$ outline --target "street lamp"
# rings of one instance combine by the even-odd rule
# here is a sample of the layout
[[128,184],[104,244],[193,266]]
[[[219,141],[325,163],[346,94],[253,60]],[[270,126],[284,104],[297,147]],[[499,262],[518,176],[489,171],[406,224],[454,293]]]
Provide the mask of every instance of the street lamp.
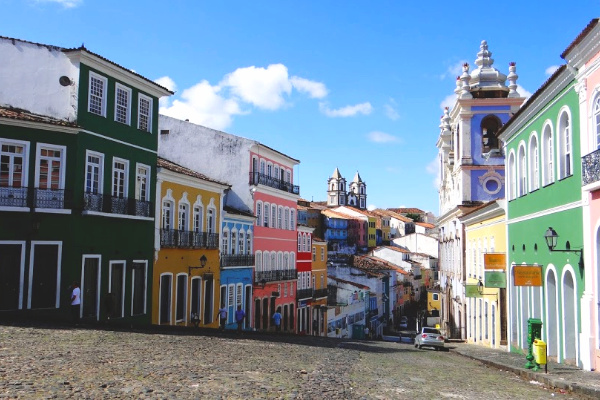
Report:
[[194,269],[201,269],[205,267],[207,262],[207,258],[205,255],[201,255],[203,256],[199,259],[200,263],[200,266],[188,266],[188,272],[191,276],[191,271]]
[[566,249],[556,249],[557,244],[557,240],[559,236],[555,230],[550,226],[546,231],[544,235],[545,240],[547,245],[550,252],[570,252],[579,253],[580,258],[579,263],[580,272],[583,276],[584,265],[583,254],[583,249],[571,249],[568,240],[566,243]]

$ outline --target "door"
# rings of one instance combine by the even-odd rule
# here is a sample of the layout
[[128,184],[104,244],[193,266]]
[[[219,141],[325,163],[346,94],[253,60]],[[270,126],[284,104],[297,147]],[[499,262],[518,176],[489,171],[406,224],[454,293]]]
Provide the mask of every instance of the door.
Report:
[[99,318],[99,288],[100,278],[99,274],[100,270],[100,259],[96,257],[84,257],[84,261],[82,275],[82,284],[81,291],[82,295],[81,302],[81,318],[92,318],[98,320]]
[[23,244],[0,244],[0,310],[12,310],[21,309],[21,305],[22,267],[21,265],[22,259]]
[[124,316],[124,293],[125,271],[125,262],[116,262],[111,264],[109,299],[106,303],[108,306],[106,311],[109,318],[120,318]]
[[171,320],[172,288],[172,274],[165,274],[160,276],[160,297],[159,324],[170,324]]

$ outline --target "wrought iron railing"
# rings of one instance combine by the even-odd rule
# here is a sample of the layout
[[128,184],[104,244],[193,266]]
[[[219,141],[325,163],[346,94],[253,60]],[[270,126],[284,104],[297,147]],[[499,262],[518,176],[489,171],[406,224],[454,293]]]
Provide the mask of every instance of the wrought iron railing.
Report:
[[34,203],[36,208],[61,209],[65,208],[65,189],[46,189],[34,188]]
[[255,272],[254,283],[258,284],[270,282],[282,281],[293,280],[297,280],[297,273],[296,269],[291,269],[289,270],[281,270],[263,271],[259,271]]
[[253,266],[255,261],[255,256],[252,254],[240,254],[238,255],[226,254],[221,256],[221,267],[244,266]]
[[297,292],[296,297],[298,300],[303,299],[309,299],[313,297],[313,289],[311,288],[308,288],[304,289],[298,289]]
[[193,248],[218,249],[218,233],[196,232],[165,229],[160,229],[160,243],[161,247],[184,248]]
[[313,298],[317,299],[320,298],[324,298],[328,296],[328,289],[326,288],[323,288],[319,289],[315,289],[313,294]]
[[94,211],[115,214],[149,217],[153,217],[153,211],[152,202],[140,200],[132,198],[126,198],[116,197],[105,194],[89,193],[84,193],[84,200],[83,209],[86,211]]
[[289,182],[257,172],[250,172],[250,184],[256,185],[260,184],[281,190],[291,193],[299,195],[299,186],[293,184]]
[[28,193],[28,187],[0,187],[0,206],[13,207],[27,207],[29,198]]
[[595,182],[600,181],[600,149],[597,150],[582,157],[582,181],[584,186]]

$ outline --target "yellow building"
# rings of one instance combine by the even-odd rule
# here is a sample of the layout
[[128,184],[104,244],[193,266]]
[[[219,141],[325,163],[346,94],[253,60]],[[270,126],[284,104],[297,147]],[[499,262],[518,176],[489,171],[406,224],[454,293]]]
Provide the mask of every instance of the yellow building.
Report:
[[465,237],[466,247],[465,251],[466,283],[466,326],[467,330],[466,335],[468,342],[496,348],[507,345],[507,307],[506,284],[506,267],[505,263],[506,243],[505,200],[501,199],[483,204],[459,218],[465,227]]
[[327,336],[327,286],[328,282],[327,277],[327,242],[317,237],[313,236],[312,241],[312,266],[313,288],[312,313],[313,321],[317,321],[318,330],[313,329],[313,335],[320,336]]
[[218,327],[216,316],[220,302],[218,284],[220,278],[219,237],[225,191],[231,186],[217,181],[159,157],[157,167],[157,193],[155,227],[155,257],[152,292],[152,323],[164,325],[197,325],[205,327]]
[[438,317],[441,311],[441,295],[439,289],[427,289],[427,310],[429,315],[434,317]]

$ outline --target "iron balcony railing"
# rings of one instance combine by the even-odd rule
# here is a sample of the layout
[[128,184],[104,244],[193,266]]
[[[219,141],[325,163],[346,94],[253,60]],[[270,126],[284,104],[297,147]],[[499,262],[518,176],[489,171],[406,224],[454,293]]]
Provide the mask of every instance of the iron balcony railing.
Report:
[[328,289],[326,288],[323,288],[319,289],[315,289],[313,294],[313,298],[317,299],[320,298],[326,298],[328,295]]
[[252,254],[240,254],[236,255],[230,254],[221,255],[221,267],[246,266],[253,266],[255,261],[255,256]]
[[89,193],[84,193],[84,202],[83,209],[86,211],[94,211],[115,214],[149,217],[153,217],[153,209],[152,202],[140,200],[132,198],[123,198],[105,194]]
[[297,273],[296,269],[291,269],[289,270],[281,270],[263,271],[259,271],[255,272],[254,280],[255,284],[259,284],[280,281],[297,280]]
[[292,183],[257,172],[250,172],[250,184],[256,185],[260,184],[291,193],[299,195],[299,186],[291,184]]
[[160,241],[161,247],[182,248],[193,248],[218,249],[218,241],[219,233],[214,233],[185,231],[164,229],[160,229]]
[[30,207],[52,209],[63,209],[72,207],[71,200],[72,194],[71,190],[59,189],[31,188],[23,187],[0,187],[0,206],[11,207]]
[[296,298],[299,300],[305,299],[309,299],[313,297],[313,290],[312,288],[309,288],[305,289],[298,289],[297,291]]
[[582,157],[582,181],[584,186],[595,182],[600,181],[600,149],[597,150]]

